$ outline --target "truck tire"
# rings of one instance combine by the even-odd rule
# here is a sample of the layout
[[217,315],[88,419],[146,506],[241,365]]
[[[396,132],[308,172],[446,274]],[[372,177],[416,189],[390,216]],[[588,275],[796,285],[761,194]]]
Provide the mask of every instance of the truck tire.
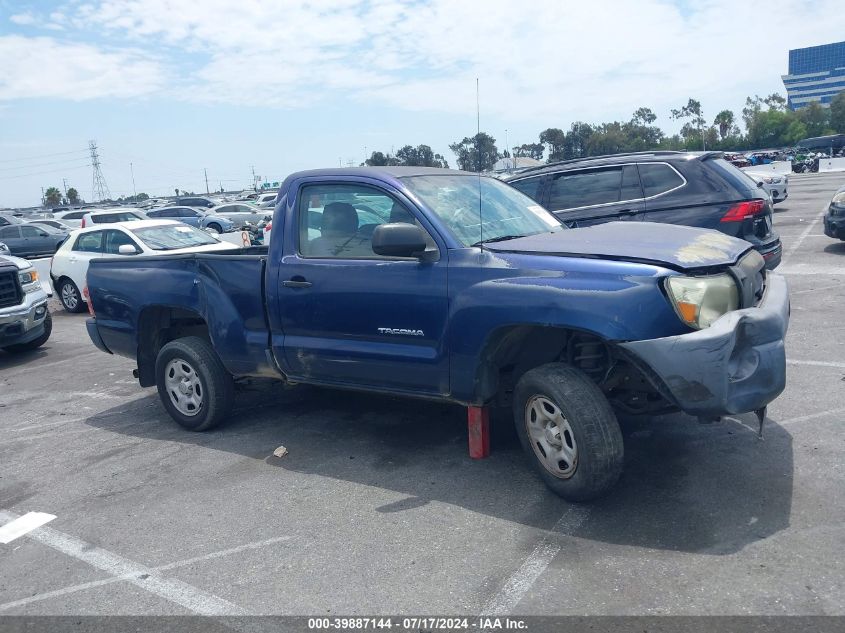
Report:
[[191,336],[174,340],[163,346],[157,355],[155,372],[158,392],[164,406],[172,418],[183,427],[192,431],[204,431],[210,429],[225,420],[231,411],[234,395],[234,383],[232,377],[225,368],[210,343],[205,339]]
[[3,348],[6,352],[13,353],[19,353],[33,350],[44,344],[50,337],[52,329],[52,318],[50,312],[48,311],[44,320],[44,333],[36,339],[25,343],[8,345]]
[[59,284],[58,292],[61,303],[66,311],[72,313],[80,313],[86,309],[86,305],[78,288],[72,280],[65,278]]
[[551,363],[531,370],[524,374],[517,384],[514,393],[514,414],[516,430],[524,449],[548,487],[561,497],[570,501],[588,501],[604,495],[615,485],[623,469],[624,454],[622,434],[616,417],[607,399],[597,386],[579,370],[561,363]]

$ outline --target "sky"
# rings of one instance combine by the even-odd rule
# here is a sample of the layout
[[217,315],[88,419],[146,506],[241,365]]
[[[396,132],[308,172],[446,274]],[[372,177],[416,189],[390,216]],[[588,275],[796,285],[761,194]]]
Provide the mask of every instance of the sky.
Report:
[[183,0],[0,0],[0,208],[38,205],[42,187],[75,187],[86,200],[93,200],[89,141],[96,141],[105,180],[113,197],[140,192],[171,196],[175,189],[206,192],[205,173],[211,190],[250,188],[253,173],[272,182],[300,169],[358,164],[370,153],[424,143],[456,165],[448,145],[476,132],[476,82],[478,78],[481,129],[496,138],[499,148],[535,141],[544,128],[629,119],[638,106],[652,107],[663,130],[674,132],[681,126],[668,115],[691,97],[698,99],[708,120],[727,107],[739,115],[747,96],[784,92],[780,76],[787,72],[788,49],[841,41],[845,28],[842,0],[676,0],[525,0],[203,0],[194,3]]

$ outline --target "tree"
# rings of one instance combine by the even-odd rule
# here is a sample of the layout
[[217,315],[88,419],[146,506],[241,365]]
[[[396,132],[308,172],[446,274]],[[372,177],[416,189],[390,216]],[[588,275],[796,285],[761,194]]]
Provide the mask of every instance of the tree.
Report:
[[650,125],[656,121],[657,117],[651,109],[646,107],[640,107],[633,114],[631,122],[635,125],[646,126]]
[[[147,200],[149,199],[149,195],[143,192],[138,194],[135,197],[135,201],[138,202],[142,201]],[[221,194],[223,189],[221,185]]]
[[570,159],[584,157],[588,155],[588,146],[589,140],[594,132],[594,128],[589,124],[582,122],[573,122],[565,136],[563,158]]
[[79,204],[81,201],[78,192],[75,188],[72,187],[67,190],[67,199],[69,204],[74,205]]
[[397,159],[389,153],[385,153],[378,151],[374,151],[368,159],[364,163],[365,166],[389,166],[398,165]]
[[528,157],[537,160],[542,160],[545,149],[544,145],[541,143],[531,143],[513,147],[513,154],[515,158],[524,157]]
[[[678,109],[671,109],[671,117],[674,119],[690,119],[689,123],[684,125],[681,131],[681,135],[687,138],[691,129],[697,128],[699,132],[702,143],[704,146],[704,134],[703,127],[705,123],[702,113],[701,104],[699,101],[689,98],[687,104]],[[686,128],[687,134],[683,133]]]
[[52,207],[59,206],[62,202],[62,195],[60,191],[55,187],[49,187],[44,194],[44,203],[46,207]]
[[820,136],[826,134],[829,130],[830,113],[828,108],[823,107],[819,103],[814,101],[797,111],[796,115],[798,119],[806,128],[806,132],[808,137]]
[[461,141],[449,145],[449,147],[456,155],[459,168],[466,171],[486,171],[492,169],[499,157],[494,138],[482,131],[472,137],[466,137]]
[[835,133],[845,133],[845,90],[837,94],[832,100],[830,104],[830,125]]
[[720,138],[723,140],[728,137],[734,125],[735,118],[734,113],[730,110],[721,110],[716,116],[712,125],[718,126]]
[[565,159],[565,148],[566,134],[560,128],[549,128],[540,133],[539,138],[540,144],[543,144],[548,149],[548,162],[553,162]]
[[600,155],[613,154],[625,151],[628,138],[621,123],[616,122],[603,124],[594,130],[587,141],[588,155]]
[[408,145],[404,146],[397,151],[396,156],[399,165],[414,166],[420,166],[448,168],[448,163],[443,156],[434,153],[428,145],[421,144],[415,147]]

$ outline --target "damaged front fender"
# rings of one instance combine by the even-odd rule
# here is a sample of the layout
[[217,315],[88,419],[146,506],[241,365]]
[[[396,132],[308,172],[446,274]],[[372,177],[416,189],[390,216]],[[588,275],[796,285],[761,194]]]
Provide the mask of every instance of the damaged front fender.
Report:
[[743,413],[760,409],[776,398],[785,388],[785,357],[784,338],[788,327],[790,308],[787,284],[782,276],[769,273],[765,295],[758,306],[728,313],[704,330],[670,337],[622,343],[622,347],[632,354],[636,360],[647,365],[662,382],[663,391],[683,412],[698,416],[712,416]]

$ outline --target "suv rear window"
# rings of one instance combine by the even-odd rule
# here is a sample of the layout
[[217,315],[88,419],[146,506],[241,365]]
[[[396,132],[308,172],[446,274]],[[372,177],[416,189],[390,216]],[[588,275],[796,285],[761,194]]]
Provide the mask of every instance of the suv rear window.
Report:
[[727,161],[721,158],[707,160],[706,164],[714,168],[725,181],[736,189],[740,193],[742,197],[751,198],[758,198],[762,196],[754,181],[745,175],[739,168]]
[[659,163],[639,163],[638,167],[645,197],[651,197],[665,193],[684,184],[684,180],[673,168],[668,165]]

